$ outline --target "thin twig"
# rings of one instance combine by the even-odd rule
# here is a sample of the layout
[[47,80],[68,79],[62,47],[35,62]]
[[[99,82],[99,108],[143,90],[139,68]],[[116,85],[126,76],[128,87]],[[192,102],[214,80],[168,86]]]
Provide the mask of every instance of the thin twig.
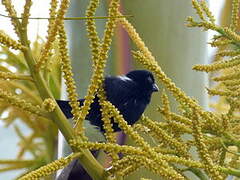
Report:
[[[133,17],[133,15],[124,15],[122,16],[112,16],[114,17],[107,16],[103,16],[87,17],[66,17],[62,20],[79,20],[94,19],[103,19],[118,18],[124,18]],[[53,20],[57,18],[52,17],[29,17],[29,19],[36,20]],[[0,16],[8,18],[17,19],[22,19],[25,17],[20,17],[10,16],[2,14],[0,14]]]

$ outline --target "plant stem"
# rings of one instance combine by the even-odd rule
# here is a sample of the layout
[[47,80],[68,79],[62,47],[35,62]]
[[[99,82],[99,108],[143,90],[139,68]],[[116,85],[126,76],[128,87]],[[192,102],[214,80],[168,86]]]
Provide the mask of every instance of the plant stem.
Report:
[[[122,15],[120,16],[101,16],[85,17],[66,17],[62,19],[65,20],[80,20],[95,19],[103,19],[118,18],[124,18],[133,17],[133,15]],[[57,18],[51,17],[53,18],[49,17],[29,17],[29,19],[38,20],[50,20],[48,19],[53,20]],[[2,14],[0,14],[0,16],[8,18],[18,19],[22,19],[25,17],[15,17]]]
[[[41,97],[43,99],[49,98],[54,99],[52,94],[47,86],[47,85],[43,77],[41,72],[36,71],[35,66],[36,62],[33,56],[32,52],[30,48],[26,30],[22,29],[19,28],[20,35],[20,39],[21,43],[27,47],[27,49],[23,51],[24,56],[28,65],[33,79]],[[78,157],[83,167],[94,180],[107,180],[104,168],[101,165],[92,155],[89,150],[85,149],[82,149],[81,152],[82,152],[82,156]],[[71,139],[75,138],[73,129],[68,121],[58,106],[57,106],[53,112],[49,114],[52,120],[54,121],[65,138],[68,143],[70,139]],[[76,151],[74,148],[71,150]]]

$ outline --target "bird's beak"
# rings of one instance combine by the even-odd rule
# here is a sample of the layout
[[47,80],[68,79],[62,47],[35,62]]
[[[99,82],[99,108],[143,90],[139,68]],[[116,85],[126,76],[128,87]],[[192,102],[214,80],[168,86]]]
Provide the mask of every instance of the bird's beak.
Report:
[[155,92],[159,91],[159,89],[157,85],[155,84],[153,84],[152,91]]

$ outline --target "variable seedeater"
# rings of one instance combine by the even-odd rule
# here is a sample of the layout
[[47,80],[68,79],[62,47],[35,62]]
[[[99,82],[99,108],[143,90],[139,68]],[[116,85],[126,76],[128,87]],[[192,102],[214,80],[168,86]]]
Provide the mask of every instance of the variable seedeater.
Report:
[[[131,71],[125,75],[119,76],[109,76],[105,77],[103,87],[106,93],[107,100],[111,102],[120,112],[123,116],[125,121],[130,125],[132,125],[139,120],[139,119],[149,103],[151,99],[152,93],[159,90],[158,86],[155,84],[155,80],[151,72],[144,70],[135,70]],[[88,120],[92,126],[91,128],[87,122],[88,126],[86,129],[86,134],[90,140],[95,141],[102,141],[104,131],[102,117],[100,109],[99,98],[95,96],[94,100],[90,107],[89,113],[86,117],[86,120]],[[91,178],[86,172],[83,168],[78,162],[78,160],[74,160],[65,168],[57,179],[58,180],[72,180],[80,178],[86,180],[90,180]],[[71,112],[72,108],[69,104],[69,101],[56,100],[60,108],[67,118],[72,118],[73,116]],[[112,120],[114,132],[121,131],[117,124]],[[80,105],[81,107],[84,103],[84,99],[79,99]],[[96,155],[96,150],[92,155]]]
[[[120,112],[128,123],[130,125],[134,124],[140,117],[146,108],[150,101],[152,93],[158,91],[158,87],[155,83],[154,77],[151,72],[144,70],[134,70],[122,76],[109,76],[105,77],[104,84],[104,89],[106,93],[107,100],[111,102]],[[94,102],[91,104],[89,113],[86,118],[86,120],[89,120],[91,124],[97,126],[102,132],[104,131],[103,126],[103,121],[101,120],[102,116],[101,113],[97,95],[96,97],[95,95]],[[56,100],[59,106],[67,118],[72,118],[73,116],[71,112],[72,109],[68,101]],[[115,122],[113,126],[114,131],[120,131],[120,129]],[[84,103],[84,99],[79,99],[80,105],[81,107]]]

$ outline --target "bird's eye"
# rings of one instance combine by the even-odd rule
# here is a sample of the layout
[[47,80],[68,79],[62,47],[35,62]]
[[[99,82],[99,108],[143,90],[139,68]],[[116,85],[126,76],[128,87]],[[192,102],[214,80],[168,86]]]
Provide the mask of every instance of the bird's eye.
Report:
[[149,76],[147,79],[148,82],[153,83],[153,79]]

